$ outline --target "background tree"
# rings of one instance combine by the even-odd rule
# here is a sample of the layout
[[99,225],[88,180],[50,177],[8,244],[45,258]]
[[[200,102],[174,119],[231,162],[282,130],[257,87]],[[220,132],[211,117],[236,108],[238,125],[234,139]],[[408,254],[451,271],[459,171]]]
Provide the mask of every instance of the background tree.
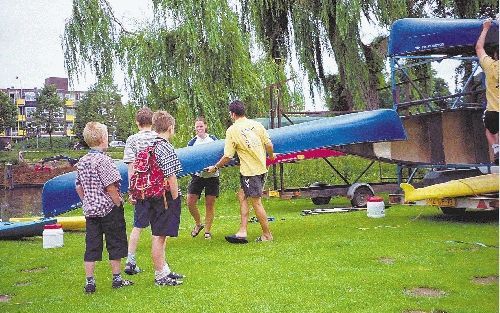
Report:
[[[85,66],[90,66],[98,77],[111,76],[117,63],[127,72],[126,82],[132,99],[142,105],[146,104],[154,108],[162,108],[189,122],[197,115],[205,115],[215,131],[220,133],[227,125],[226,103],[237,97],[248,103],[250,115],[267,113],[269,98],[265,86],[286,80],[286,66],[290,63],[294,52],[300,68],[308,74],[311,95],[315,88],[326,89],[332,86],[332,80],[327,79],[324,61],[326,54],[334,56],[338,69],[332,94],[340,93],[343,105],[349,109],[372,109],[380,107],[379,91],[383,84],[385,52],[383,38],[369,43],[362,42],[360,37],[362,20],[366,20],[374,26],[386,30],[396,19],[404,17],[491,17],[498,9],[498,4],[492,0],[453,1],[449,0],[367,0],[342,1],[338,0],[242,0],[238,1],[220,0],[152,0],[155,17],[132,30],[126,29],[114,15],[111,7],[106,0],[74,0],[72,16],[66,24],[63,42],[66,66],[71,77],[76,77]],[[284,104],[289,105],[295,96],[283,85]],[[263,56],[257,56],[261,50],[265,52]]]
[[120,105],[115,108],[115,114],[116,118],[115,131],[116,139],[124,141],[131,135],[138,131],[137,127],[135,123],[135,115],[137,106],[133,103],[130,102],[124,105]]
[[76,114],[74,128],[75,135],[83,145],[83,130],[87,122],[94,121],[103,123],[107,126],[109,135],[114,139],[117,134],[117,125],[121,115],[120,111],[124,110],[118,87],[114,85],[107,79],[102,79],[92,86],[79,102],[75,110]]
[[50,147],[53,148],[52,135],[58,125],[61,118],[64,117],[64,99],[61,99],[57,93],[56,86],[51,84],[49,85],[45,85],[37,96],[37,100],[38,104],[35,111],[34,116],[34,124],[42,129],[49,135],[49,139]]
[[[98,78],[111,77],[117,63],[126,71],[126,84],[131,100],[141,105],[147,105],[153,109],[164,109],[175,115],[177,120],[192,123],[197,115],[204,115],[209,122],[214,133],[221,135],[230,122],[227,112],[227,105],[231,99],[238,98],[247,103],[249,115],[254,116],[268,111],[269,95],[262,90],[270,84],[285,79],[284,66],[278,65],[268,58],[252,60],[249,34],[241,30],[237,13],[230,7],[227,0],[186,0],[182,1],[162,0],[152,0],[154,18],[133,30],[125,29],[120,21],[115,18],[111,7],[106,0],[74,0],[72,16],[66,24],[63,42],[65,61],[70,77],[77,78],[79,73],[85,66],[89,65]],[[182,135],[180,140],[186,140],[188,135]],[[289,96],[284,89],[285,97]]]
[[0,131],[7,132],[7,129],[12,128],[16,126],[17,115],[18,113],[18,109],[14,102],[10,99],[8,95],[2,91],[0,91]]

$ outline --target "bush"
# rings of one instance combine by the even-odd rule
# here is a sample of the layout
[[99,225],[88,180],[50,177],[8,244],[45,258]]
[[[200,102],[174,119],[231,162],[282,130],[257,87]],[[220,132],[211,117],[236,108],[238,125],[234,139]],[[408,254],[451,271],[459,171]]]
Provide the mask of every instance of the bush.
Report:
[[[44,150],[50,149],[50,141],[49,137],[41,137],[39,138],[31,138],[22,140],[17,142],[13,145],[13,149],[20,150],[33,150],[37,149]],[[52,137],[52,142],[53,144],[52,149],[68,149],[68,148],[72,149],[76,141],[70,137]]]

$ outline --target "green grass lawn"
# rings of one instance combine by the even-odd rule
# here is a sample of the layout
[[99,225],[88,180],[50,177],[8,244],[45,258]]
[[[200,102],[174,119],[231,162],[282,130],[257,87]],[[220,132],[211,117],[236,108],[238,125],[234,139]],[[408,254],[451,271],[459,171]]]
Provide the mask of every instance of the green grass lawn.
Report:
[[[366,217],[366,211],[306,216],[300,216],[302,210],[316,208],[309,200],[289,200],[269,199],[264,201],[268,214],[277,218],[271,225],[275,241],[270,243],[250,243],[246,245],[231,245],[224,240],[224,236],[236,232],[239,221],[238,207],[233,193],[225,192],[218,201],[212,241],[203,240],[203,233],[192,239],[190,233],[193,223],[184,203],[180,236],[168,241],[167,255],[171,268],[188,276],[181,287],[155,287],[153,281],[149,229],[142,236],[138,251],[138,263],[146,271],[133,277],[134,286],[118,290],[111,289],[110,269],[107,262],[99,262],[96,270],[97,292],[91,296],[83,294],[84,275],[83,266],[84,232],[64,232],[64,248],[43,250],[41,237],[18,241],[0,241],[0,295],[11,296],[10,302],[0,302],[0,312],[456,312],[498,312],[498,215],[473,212],[465,217],[455,218],[443,216],[437,208],[396,206],[386,209],[386,218],[374,219]],[[431,288],[444,293],[439,297],[413,296],[409,291],[419,287]],[[259,224],[249,223],[249,241],[260,235]],[[476,277],[491,277],[491,284],[478,284],[472,280]],[[347,205],[347,199],[334,199],[329,207]],[[132,208],[127,205],[126,210],[129,232],[131,228]]]

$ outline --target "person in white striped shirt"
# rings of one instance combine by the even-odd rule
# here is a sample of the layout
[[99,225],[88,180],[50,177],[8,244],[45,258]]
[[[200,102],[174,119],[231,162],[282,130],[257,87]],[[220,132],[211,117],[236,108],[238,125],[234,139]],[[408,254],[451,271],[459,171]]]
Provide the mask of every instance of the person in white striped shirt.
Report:
[[[157,133],[152,130],[152,118],[153,114],[152,110],[146,107],[143,107],[136,112],[136,124],[139,128],[139,132],[128,137],[125,147],[123,161],[128,165],[128,177],[129,181],[134,171],[133,166],[136,157],[139,152],[152,144],[156,141]],[[136,200],[129,197],[129,201],[134,205],[134,223],[133,228],[130,234],[128,245],[128,255],[124,273],[131,275],[136,274],[141,271],[136,262],[136,253],[137,247],[140,237],[141,231],[149,226],[149,219],[146,212],[137,208],[135,201]]]

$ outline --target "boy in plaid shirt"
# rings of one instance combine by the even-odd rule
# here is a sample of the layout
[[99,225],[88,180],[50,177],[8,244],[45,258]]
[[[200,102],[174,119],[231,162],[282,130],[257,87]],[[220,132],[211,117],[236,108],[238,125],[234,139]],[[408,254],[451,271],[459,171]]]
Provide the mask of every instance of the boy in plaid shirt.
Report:
[[175,120],[167,111],[158,111],[153,114],[152,121],[152,128],[158,134],[156,146],[154,151],[158,165],[164,173],[164,183],[168,190],[165,193],[167,208],[163,198],[153,198],[141,200],[137,200],[137,205],[143,205],[148,213],[151,226],[152,236],[152,257],[155,270],[155,284],[161,286],[176,286],[182,284],[182,279],[184,275],[172,272],[169,266],[165,259],[166,237],[177,237],[180,223],[181,203],[181,199],[176,175],[182,170],[180,162],[169,139],[175,134]]
[[104,153],[108,147],[108,133],[106,125],[96,122],[88,122],[85,127],[83,133],[84,140],[90,148],[89,153],[82,157],[76,165],[77,169],[76,182],[76,190],[83,204],[83,212],[86,218],[86,245],[84,259],[86,282],[84,289],[84,293],[94,293],[96,289],[94,275],[95,263],[102,260],[103,240],[103,235],[105,236],[106,244],[113,276],[112,287],[117,288],[132,285],[132,282],[121,277],[121,258],[127,257],[127,247],[126,226],[124,217],[123,202],[120,192],[120,183],[121,177],[113,160]]

